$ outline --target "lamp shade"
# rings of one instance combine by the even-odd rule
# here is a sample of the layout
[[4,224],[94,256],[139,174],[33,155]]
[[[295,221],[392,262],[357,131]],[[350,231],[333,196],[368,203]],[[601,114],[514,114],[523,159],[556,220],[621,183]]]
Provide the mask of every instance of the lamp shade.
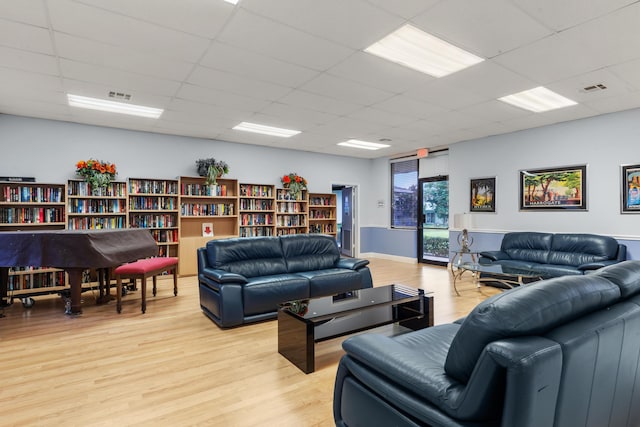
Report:
[[454,217],[454,227],[457,229],[472,229],[474,225],[473,217],[474,216],[467,213],[464,213],[460,214],[455,214]]

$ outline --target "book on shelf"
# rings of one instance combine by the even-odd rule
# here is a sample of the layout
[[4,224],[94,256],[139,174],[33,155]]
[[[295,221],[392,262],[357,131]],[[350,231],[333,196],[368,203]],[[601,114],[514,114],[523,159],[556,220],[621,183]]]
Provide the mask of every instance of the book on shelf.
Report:
[[214,235],[213,227],[213,223],[207,222],[209,223],[202,223],[202,236],[205,237],[213,237]]

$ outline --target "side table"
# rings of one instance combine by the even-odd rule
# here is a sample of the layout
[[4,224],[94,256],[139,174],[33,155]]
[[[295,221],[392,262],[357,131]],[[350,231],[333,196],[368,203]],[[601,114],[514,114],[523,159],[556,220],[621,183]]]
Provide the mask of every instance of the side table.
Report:
[[452,274],[454,274],[454,265],[457,271],[462,263],[464,263],[464,258],[463,260],[464,255],[469,255],[473,264],[477,264],[477,255],[480,253],[476,251],[462,250],[454,250],[449,252],[451,252],[452,256],[449,267]]

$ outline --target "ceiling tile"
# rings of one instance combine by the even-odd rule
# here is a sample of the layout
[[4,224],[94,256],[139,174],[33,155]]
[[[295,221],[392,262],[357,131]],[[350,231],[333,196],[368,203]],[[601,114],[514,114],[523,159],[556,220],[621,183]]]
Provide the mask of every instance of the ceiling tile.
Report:
[[336,115],[308,109],[296,106],[276,102],[271,104],[259,112],[267,116],[286,118],[285,119],[296,125],[301,129],[306,129],[310,127],[325,124],[339,117]]
[[317,111],[338,115],[340,116],[348,114],[362,107],[361,106],[352,102],[340,100],[309,92],[302,90],[294,90],[278,101],[282,103],[306,108]]
[[430,104],[405,95],[397,95],[385,100],[374,104],[373,107],[379,109],[417,119],[426,118],[436,113],[447,111],[445,108]]
[[364,52],[358,52],[345,60],[328,70],[328,74],[343,78],[349,79],[353,81],[393,93],[401,93],[407,90],[412,86],[433,80],[433,78],[425,74],[394,63]]
[[193,34],[211,39],[215,37],[234,11],[233,5],[220,0],[205,1],[199,0],[137,0],[133,1],[127,0],[80,0],[81,3],[109,10],[115,13],[131,16],[137,19],[187,33]]
[[452,110],[488,101],[490,97],[478,93],[474,91],[448,84],[446,78],[438,79],[423,85],[418,85],[405,92],[405,96],[434,105],[446,110]]
[[179,87],[179,83],[174,81],[159,79],[153,77],[116,70],[70,60],[62,59],[60,63],[63,76],[67,79],[79,80],[90,79],[89,82],[110,86],[112,90],[127,93],[140,92],[168,96],[175,94]]
[[[608,97],[625,95],[636,90],[633,86],[622,79],[607,69],[603,68],[592,72],[579,75],[560,81],[549,84],[546,87],[564,96],[577,102],[582,103]],[[607,88],[604,90],[597,89],[588,92],[583,89],[598,84],[603,84]]]
[[[0,17],[9,20],[33,25],[44,28],[47,28],[47,16],[43,1],[35,0],[2,0],[0,3]],[[4,26],[3,22],[0,26]]]
[[300,30],[354,49],[362,49],[375,42],[402,25],[403,19],[374,6],[363,0],[321,0],[283,0],[275,1],[253,0],[242,0],[241,7],[255,13],[292,26]]
[[440,2],[426,12],[411,20],[423,30],[484,58],[490,58],[549,35],[551,31],[523,12],[507,0],[487,0],[479,1],[457,0],[448,0]]
[[402,126],[416,120],[414,118],[392,113],[384,110],[369,107],[365,107],[350,114],[346,117],[354,119],[377,123],[388,126]]
[[428,9],[440,1],[441,0],[395,0],[391,2],[388,0],[368,0],[368,2],[377,6],[391,13],[406,19],[410,19]]
[[490,61],[485,61],[481,63],[445,77],[441,80],[448,85],[481,95],[487,98],[497,98],[539,86],[531,80]]
[[290,88],[239,76],[234,74],[204,67],[198,66],[193,72],[187,80],[188,83],[239,94],[249,97],[268,100],[277,100],[290,92]]
[[640,108],[640,92],[634,92],[626,95],[599,99],[585,102],[585,105],[601,113],[607,113],[631,109]]
[[195,63],[206,50],[208,43],[206,39],[187,34],[183,32],[162,27],[116,13],[66,0],[56,0],[48,3],[53,27],[56,31],[117,46],[126,47],[176,59]]
[[54,36],[58,55],[62,58],[109,68],[171,80],[180,81],[185,79],[194,66],[192,63],[172,59],[162,56],[141,51],[132,50],[127,47],[111,45],[82,38],[56,32]]
[[326,74],[322,74],[309,82],[303,85],[300,89],[322,95],[325,95],[333,98],[366,106],[392,97],[393,93],[367,86],[345,79],[336,77]]
[[290,62],[316,70],[323,71],[341,61],[353,53],[353,50],[335,43],[309,34],[249,12],[240,8],[232,21],[225,28],[219,37],[220,41],[287,62]]
[[548,27],[556,31],[560,31],[591,20],[602,15],[612,12],[623,7],[637,2],[637,0],[564,0],[560,1],[554,0],[511,0],[521,9]]
[[607,68],[611,71],[611,72],[625,81],[632,85],[635,90],[640,90],[640,59],[637,59],[630,61]]
[[0,46],[0,66],[3,67],[27,71],[37,70],[40,73],[57,76],[59,74],[56,57],[49,55],[30,52],[28,51]]
[[49,32],[46,28],[38,27],[32,25],[14,22],[0,19],[0,45],[3,46],[27,50],[27,51],[52,55],[54,53]]
[[637,30],[637,24],[640,20],[640,2],[622,10],[543,39],[495,58],[496,62],[512,70],[539,82],[545,84],[593,71],[605,67],[632,60],[640,57],[640,34]]
[[478,104],[461,108],[458,111],[465,114],[479,118],[487,122],[497,122],[530,115],[535,114],[533,113],[498,100],[491,100]]
[[248,97],[232,93],[203,87],[190,84],[183,84],[177,93],[176,98],[190,101],[194,101],[206,104],[218,106],[231,110],[240,111],[245,111],[247,115],[252,113],[251,112],[265,108],[270,102],[263,100]]
[[296,65],[291,62],[274,59],[258,53],[221,43],[213,42],[207,51],[200,64],[207,67],[249,78],[254,78],[260,81],[273,83],[278,85],[296,87],[318,75],[318,71]]

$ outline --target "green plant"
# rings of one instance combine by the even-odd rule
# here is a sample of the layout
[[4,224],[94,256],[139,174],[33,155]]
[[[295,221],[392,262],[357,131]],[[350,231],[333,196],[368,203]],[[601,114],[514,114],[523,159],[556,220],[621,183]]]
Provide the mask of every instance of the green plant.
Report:
[[86,161],[82,160],[76,163],[76,174],[81,177],[90,184],[93,189],[104,188],[114,179],[117,174],[115,164],[107,162],[95,160],[96,159],[90,159]]
[[281,177],[281,181],[284,187],[288,189],[290,194],[296,199],[300,193],[300,192],[307,189],[307,180],[301,176],[296,173],[290,173]]
[[219,161],[214,158],[208,158],[204,159],[200,159],[196,160],[197,169],[198,175],[206,178],[204,182],[208,185],[213,185],[217,184],[217,178],[221,177],[229,172],[229,167],[227,163],[223,161]]

